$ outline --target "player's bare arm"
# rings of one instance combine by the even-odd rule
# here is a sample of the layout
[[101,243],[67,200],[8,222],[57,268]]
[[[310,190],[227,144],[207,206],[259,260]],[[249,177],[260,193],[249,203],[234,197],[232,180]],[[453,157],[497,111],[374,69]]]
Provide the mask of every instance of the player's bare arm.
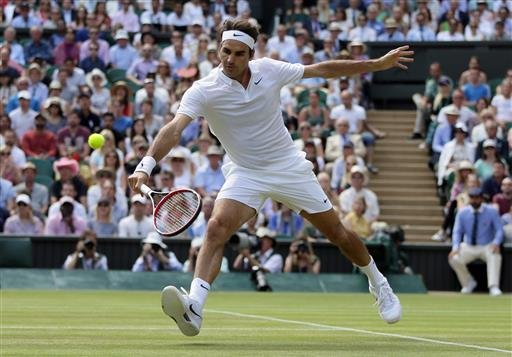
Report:
[[396,48],[390,51],[385,55],[377,59],[361,60],[331,60],[305,66],[304,71],[304,78],[320,77],[329,78],[344,76],[350,76],[355,74],[380,71],[396,67],[406,70],[408,68],[406,64],[414,61],[414,51],[410,50],[408,45]]
[[[192,120],[190,117],[182,114],[177,114],[175,118],[164,126],[158,133],[150,147],[146,156],[143,160],[147,157],[151,157],[154,159],[155,163],[160,161],[164,156],[168,154],[170,150],[178,144],[181,137],[181,134],[184,129]],[[140,193],[140,187],[147,182],[149,175],[142,170],[138,171],[139,166],[134,173],[128,177],[128,182],[132,190],[137,193]],[[143,161],[141,165],[145,165]],[[151,167],[150,172],[153,167]]]

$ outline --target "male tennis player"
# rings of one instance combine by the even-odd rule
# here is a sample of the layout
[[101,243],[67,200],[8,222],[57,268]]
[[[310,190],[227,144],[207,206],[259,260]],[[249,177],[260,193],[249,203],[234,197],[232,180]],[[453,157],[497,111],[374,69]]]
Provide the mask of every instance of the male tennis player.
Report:
[[221,66],[215,69],[206,77],[198,81],[184,94],[175,118],[160,130],[148,152],[129,179],[130,185],[135,192],[140,192],[141,185],[146,183],[154,167],[179,141],[182,130],[195,118],[202,116],[207,120],[211,129],[226,150],[228,159],[223,168],[226,181],[217,197],[212,215],[208,223],[206,236],[199,254],[189,295],[173,286],[167,286],[162,292],[162,308],[167,315],[174,319],[183,334],[193,336],[199,333],[203,317],[203,307],[212,284],[219,272],[225,243],[241,225],[255,215],[268,197],[283,203],[300,214],[318,228],[342,253],[362,270],[368,276],[370,292],[377,298],[380,316],[388,323],[395,323],[401,319],[401,305],[384,276],[380,273],[365,246],[354,233],[344,228],[312,171],[312,165],[295,146],[284,125],[280,107],[280,89],[285,85],[303,78],[320,77],[329,78],[383,70],[395,67],[407,69],[405,62],[412,62],[413,51],[409,51],[407,46],[400,47],[377,59],[360,61],[332,60],[310,65],[292,64],[265,58],[251,61],[258,30],[246,20],[227,20],[219,33]]

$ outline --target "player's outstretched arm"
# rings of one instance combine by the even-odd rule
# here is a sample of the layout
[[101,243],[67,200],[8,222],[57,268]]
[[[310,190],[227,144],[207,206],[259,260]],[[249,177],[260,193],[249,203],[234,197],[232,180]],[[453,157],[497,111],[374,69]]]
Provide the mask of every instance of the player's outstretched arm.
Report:
[[390,68],[397,67],[405,70],[408,68],[406,64],[414,61],[413,57],[414,51],[408,50],[410,46],[406,45],[397,48],[390,51],[385,55],[377,59],[361,60],[330,60],[310,65],[305,66],[303,78],[308,78],[317,77],[330,78],[344,76],[350,76],[355,74],[372,72],[386,70]]
[[[146,156],[154,158],[154,164],[158,163],[164,156],[168,154],[170,150],[178,144],[181,137],[181,134],[184,129],[192,120],[190,117],[182,114],[177,114],[173,120],[165,125],[158,133],[150,147]],[[146,184],[148,177],[147,173],[137,168],[133,174],[129,176],[128,181],[131,189],[139,194],[142,184]]]

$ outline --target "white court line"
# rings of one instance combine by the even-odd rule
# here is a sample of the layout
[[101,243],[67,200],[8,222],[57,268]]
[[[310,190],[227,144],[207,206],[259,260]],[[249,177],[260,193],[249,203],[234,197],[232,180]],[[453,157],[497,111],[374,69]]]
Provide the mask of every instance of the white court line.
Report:
[[316,327],[320,329],[338,331],[343,331],[354,332],[364,334],[398,338],[417,341],[433,343],[434,344],[448,345],[460,347],[470,348],[474,349],[512,354],[512,351],[489,347],[453,342],[432,339],[412,336],[390,333],[385,333],[359,329],[344,327],[320,324],[309,322],[277,318],[265,316],[247,314],[221,310],[207,309],[204,311],[215,313],[239,317],[243,317],[261,320],[279,322],[283,323],[307,326]]
[[[173,328],[170,324],[168,327],[152,327],[130,326],[20,326],[10,325],[8,326],[1,326],[0,329],[7,330],[57,330],[55,331],[64,330],[72,330],[83,331],[87,330],[96,331],[124,331],[122,330],[131,331],[168,331]],[[200,330],[213,331],[255,331],[255,328],[221,327],[205,327]],[[307,328],[265,328],[265,331],[312,331],[331,330],[328,328],[320,329],[316,327],[311,327]]]

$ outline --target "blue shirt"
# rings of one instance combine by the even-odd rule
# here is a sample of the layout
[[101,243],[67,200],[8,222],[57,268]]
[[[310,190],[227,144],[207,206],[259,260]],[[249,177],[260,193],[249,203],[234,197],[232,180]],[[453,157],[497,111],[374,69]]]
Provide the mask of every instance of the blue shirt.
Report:
[[49,63],[53,63],[53,57],[52,50],[49,44],[42,40],[37,43],[31,41],[26,45],[25,50],[25,61],[30,62],[33,58],[38,57]]
[[[491,243],[499,245],[503,242],[503,226],[498,211],[493,207],[483,203],[478,212],[478,218],[476,240],[476,245],[486,245]],[[456,251],[459,247],[461,242],[465,242],[467,244],[471,244],[471,237],[473,228],[474,216],[474,208],[471,206],[466,206],[458,212],[456,216],[452,240],[452,248]]]
[[89,57],[84,58],[80,63],[79,67],[83,69],[85,73],[89,73],[90,72],[95,68],[97,68],[104,72],[106,71],[106,67],[104,62],[101,58],[97,57],[96,60],[89,56]]
[[123,117],[116,118],[113,124],[113,129],[118,132],[121,133],[126,134],[126,130],[131,127],[132,123],[132,119],[131,118],[126,116],[121,116]]
[[471,102],[475,102],[481,98],[484,98],[489,99],[491,95],[490,90],[488,85],[484,84],[479,84],[475,86],[475,85],[469,83],[465,85],[464,84],[463,91],[465,96],[467,100]]
[[405,37],[402,32],[398,31],[396,31],[391,34],[391,36],[389,33],[385,32],[378,36],[377,40],[382,42],[389,41],[404,41],[405,39]]
[[221,169],[221,165],[215,170],[212,169],[209,163],[208,164],[200,168],[196,174],[195,179],[195,186],[202,188],[209,194],[220,191],[221,188],[225,181],[225,179]]
[[116,46],[111,47],[109,52],[110,62],[117,68],[121,69],[128,70],[132,64],[138,58],[138,54],[135,48],[129,45],[122,49],[119,45],[114,45]]
[[410,30],[407,35],[407,40],[410,41],[436,41],[436,36],[434,32],[430,28],[426,27],[421,28],[417,27]]
[[[5,109],[7,113],[9,113],[19,107],[19,100],[16,93],[16,95],[11,96],[11,97],[8,101]],[[40,102],[37,99],[33,98],[30,101],[30,109],[31,109],[37,112],[40,112],[41,108]]]
[[295,237],[300,233],[303,227],[303,218],[294,212],[291,213],[290,221],[286,221],[282,219],[281,212],[278,211],[270,216],[268,226],[269,229],[274,231],[280,235],[285,235]]
[[444,123],[436,128],[434,135],[433,141],[432,148],[434,152],[441,153],[443,146],[447,143],[452,140],[452,128],[450,124],[448,123]]
[[12,183],[9,181],[0,177],[0,207],[3,208],[7,208],[7,205],[8,201],[16,197],[16,192],[14,188]]
[[25,19],[20,15],[18,16],[17,16],[12,20],[11,25],[15,28],[24,28],[29,29],[34,26],[39,26],[41,25],[41,21],[36,17],[29,15],[28,14],[27,19]]

